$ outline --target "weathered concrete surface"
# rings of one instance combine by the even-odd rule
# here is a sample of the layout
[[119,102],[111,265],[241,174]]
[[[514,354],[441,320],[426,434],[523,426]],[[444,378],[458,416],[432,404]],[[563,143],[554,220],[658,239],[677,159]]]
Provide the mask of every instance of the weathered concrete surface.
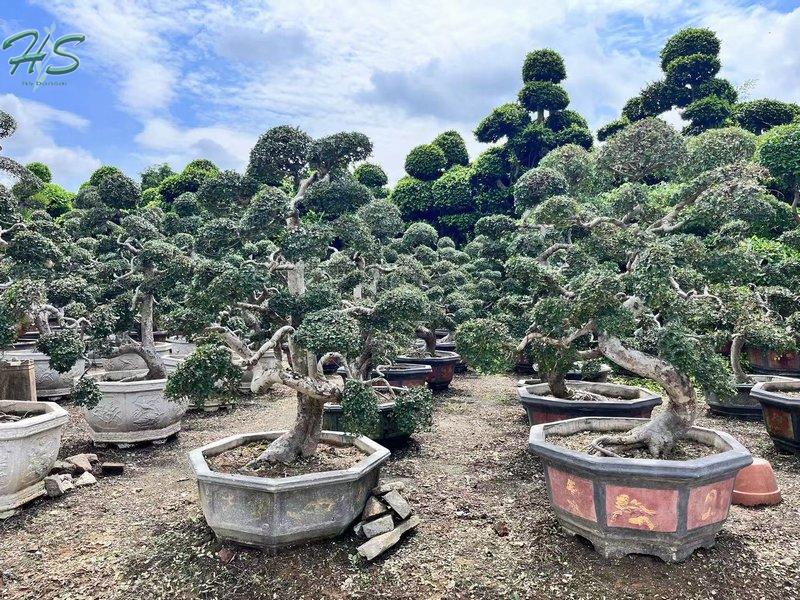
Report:
[[320,438],[324,442],[353,444],[367,455],[351,469],[280,478],[267,478],[214,472],[210,468],[205,458],[253,441],[272,440],[281,435],[283,431],[270,431],[232,436],[196,449],[189,453],[190,462],[198,481],[200,500],[206,521],[220,539],[263,548],[271,548],[338,536],[362,513],[371,490],[377,483],[381,464],[389,458],[389,451],[366,437],[355,437],[325,430]]
[[68,413],[56,404],[48,402],[33,402],[0,400],[0,411],[18,415],[28,414],[32,416],[13,422],[0,424],[0,518],[6,518],[16,513],[19,507],[31,500],[45,494],[44,477],[48,475],[55,462],[60,448],[62,431],[69,418]]
[[33,349],[28,350],[14,350],[6,352],[6,356],[23,360],[31,360],[34,364],[37,398],[55,398],[69,395],[74,381],[84,372],[85,362],[83,358],[78,359],[72,369],[65,373],[59,373],[50,367],[49,356]]
[[93,442],[98,443],[127,444],[146,441],[162,440],[179,431],[181,426],[181,420],[188,407],[188,400],[174,401],[168,400],[164,394],[167,379],[129,382],[109,381],[100,376],[97,383],[104,398],[92,409],[83,409],[82,413],[89,427],[90,436]]

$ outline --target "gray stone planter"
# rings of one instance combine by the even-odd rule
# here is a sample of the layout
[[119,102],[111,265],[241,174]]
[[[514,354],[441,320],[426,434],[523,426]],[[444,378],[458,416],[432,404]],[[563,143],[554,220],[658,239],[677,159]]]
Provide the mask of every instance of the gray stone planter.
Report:
[[0,520],[16,514],[21,506],[45,493],[43,480],[53,466],[60,448],[62,431],[69,419],[69,414],[55,403],[0,400],[0,411],[21,416],[30,415],[18,421],[7,423],[0,423]]
[[358,464],[349,469],[282,478],[268,478],[213,472],[205,458],[249,442],[276,439],[283,431],[271,431],[232,436],[191,451],[188,457],[198,481],[200,500],[205,519],[219,539],[262,548],[272,548],[338,536],[345,531],[363,510],[371,490],[378,481],[380,465],[388,459],[390,451],[366,437],[355,437],[324,430],[320,439],[325,442],[353,444],[367,454]]
[[180,430],[182,418],[188,408],[188,400],[172,401],[166,398],[164,392],[167,379],[126,382],[115,381],[131,374],[130,372],[114,372],[95,375],[103,398],[94,408],[81,410],[84,418],[89,426],[90,437],[95,444],[115,444],[122,447],[139,442],[153,441],[158,442],[165,440]]
[[196,350],[197,346],[195,343],[187,341],[186,338],[178,336],[166,338],[171,347],[171,355],[179,357],[186,357]]
[[753,462],[750,453],[729,434],[692,426],[686,437],[715,447],[719,453],[701,458],[683,461],[603,457],[571,450],[548,441],[548,437],[590,431],[599,434],[626,431],[646,420],[640,419],[585,417],[534,426],[530,430],[529,451],[542,459],[551,505],[562,527],[567,533],[585,538],[605,557],[619,557],[632,553],[655,555],[668,562],[684,561],[698,547],[710,548],[728,515],[735,476],[739,470]]
[[740,419],[756,421],[763,420],[763,412],[762,407],[757,398],[751,396],[751,391],[755,383],[775,381],[791,381],[790,378],[774,375],[755,374],[749,376],[753,381],[753,383],[736,384],[737,393],[733,398],[721,400],[712,392],[706,392],[706,401],[712,413]]
[[51,368],[49,364],[50,357],[32,348],[27,350],[14,350],[4,353],[8,356],[21,360],[31,360],[34,364],[36,384],[37,398],[56,398],[70,395],[73,383],[84,372],[85,362],[83,358],[78,359],[71,370],[62,374]]
[[640,387],[596,382],[570,381],[567,387],[606,395],[613,395],[624,399],[604,402],[598,401],[581,401],[561,399],[548,396],[549,388],[545,382],[518,386],[517,391],[519,400],[526,411],[530,425],[534,425],[566,419],[588,416],[623,417],[649,417],[654,407],[661,404],[660,396]]
[[764,419],[767,430],[777,450],[783,453],[794,453],[800,455],[800,396],[790,396],[787,392],[800,394],[800,379],[787,379],[785,380],[764,382],[755,384],[751,391],[751,396],[759,401],[763,409]]

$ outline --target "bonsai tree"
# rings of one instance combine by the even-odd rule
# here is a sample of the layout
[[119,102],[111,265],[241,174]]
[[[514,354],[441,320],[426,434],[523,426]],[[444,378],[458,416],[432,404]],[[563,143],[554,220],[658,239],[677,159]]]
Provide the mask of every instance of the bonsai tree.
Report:
[[[596,446],[644,446],[655,458],[667,456],[696,418],[695,381],[722,397],[732,396],[731,374],[727,362],[715,352],[716,339],[709,323],[721,319],[726,299],[714,292],[714,286],[730,285],[731,223],[772,223],[780,212],[764,185],[765,169],[751,162],[735,162],[708,170],[685,182],[679,182],[679,174],[686,161],[685,143],[671,126],[647,118],[632,124],[610,139],[600,152],[598,168],[613,174],[620,183],[615,189],[594,198],[589,205],[555,190],[539,194],[539,201],[520,223],[519,237],[529,237],[516,245],[505,269],[512,275],[504,291],[512,299],[519,288],[528,292],[528,329],[517,347],[518,352],[534,344],[556,367],[575,358],[605,358],[640,376],[661,384],[669,401],[667,409],[624,435],[601,436]],[[508,345],[509,339],[488,338],[491,327],[482,326],[487,338],[497,340],[491,345],[485,343],[473,360],[489,365],[486,356],[499,356]],[[497,310],[492,319],[508,326],[518,315]],[[735,271],[742,284],[758,284],[747,271]],[[786,219],[776,227],[785,231],[793,227]],[[515,190],[520,199],[527,195],[522,190]]]
[[774,126],[791,122],[798,112],[798,106],[772,100],[758,100],[737,104],[738,92],[728,80],[716,77],[721,67],[719,58],[720,42],[713,30],[701,28],[686,28],[679,31],[668,39],[660,54],[663,79],[650,83],[643,88],[639,95],[628,100],[622,110],[622,117],[598,129],[598,137],[602,142],[634,122],[649,117],[655,117],[675,108],[681,109],[681,117],[690,123],[683,130],[685,134],[694,135],[710,129],[738,125],[754,133],[758,134]]
[[[349,415],[357,414],[347,407],[377,405],[372,384],[381,381],[371,376],[373,366],[391,354],[400,342],[414,335],[416,318],[424,309],[424,296],[412,287],[390,287],[381,283],[380,272],[388,270],[380,246],[395,235],[400,222],[396,209],[384,201],[375,201],[369,188],[354,178],[347,169],[353,162],[365,160],[373,150],[368,137],[358,133],[340,133],[314,140],[298,129],[281,125],[262,134],[252,151],[246,175],[261,185],[230,232],[226,227],[219,238],[228,242],[206,245],[221,251],[201,251],[194,264],[188,306],[200,308],[197,331],[219,334],[227,347],[241,357],[246,366],[257,367],[268,353],[274,356],[274,365],[255,370],[251,390],[257,392],[276,384],[296,391],[298,408],[295,424],[254,462],[288,462],[314,453],[320,436],[322,409],[326,402],[341,403]],[[173,397],[182,397],[200,378],[205,380],[204,389],[211,389],[220,371],[201,368],[202,356],[195,354],[180,365],[166,392]],[[335,358],[349,374],[344,387],[324,376],[322,364]],[[405,397],[412,406],[423,406],[426,401],[417,392]],[[356,433],[372,419],[350,419],[351,427]]]

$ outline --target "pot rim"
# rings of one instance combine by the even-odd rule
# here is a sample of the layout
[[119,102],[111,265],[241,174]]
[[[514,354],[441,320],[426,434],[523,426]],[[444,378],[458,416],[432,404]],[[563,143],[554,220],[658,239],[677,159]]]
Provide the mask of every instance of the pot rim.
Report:
[[540,395],[534,392],[548,390],[550,386],[546,382],[535,384],[517,386],[518,399],[523,405],[534,404],[538,406],[545,406],[559,408],[569,407],[578,408],[589,408],[601,405],[607,406],[611,405],[629,408],[637,406],[656,406],[662,403],[661,396],[639,386],[633,386],[622,384],[584,381],[567,381],[567,388],[587,389],[594,392],[591,388],[612,387],[639,391],[639,398],[610,400],[605,402],[578,400],[562,399]]
[[69,419],[69,413],[63,408],[54,402],[36,401],[0,400],[0,409],[6,409],[14,407],[25,409],[45,408],[42,413],[13,422],[7,423],[0,423],[0,441],[24,438],[34,434],[65,425]]
[[601,457],[570,449],[546,441],[547,433],[577,433],[588,430],[600,433],[612,431],[625,431],[638,424],[647,423],[649,419],[625,417],[581,417],[532,426],[530,430],[528,451],[548,461],[580,469],[595,475],[623,477],[632,475],[652,479],[687,480],[702,480],[737,470],[752,463],[752,457],[749,451],[731,435],[722,431],[694,426],[689,429],[691,438],[702,443],[717,446],[716,441],[728,447],[722,451],[708,456],[683,461],[659,459],[648,459]]
[[373,370],[382,372],[385,374],[390,373],[393,371],[403,374],[428,374],[432,371],[432,367],[428,364],[406,363],[396,363],[398,364],[384,365],[379,365]]
[[396,361],[408,364],[426,364],[432,362],[438,362],[442,363],[457,362],[462,358],[457,352],[440,350],[436,350],[436,356],[432,357],[415,357],[404,355],[397,356]]
[[[109,381],[102,379],[110,373],[107,370],[87,375],[96,381],[101,392],[131,392],[161,390],[165,389],[167,382],[167,378],[159,379],[131,381],[130,382],[114,381]],[[111,371],[114,373],[147,373],[146,369],[142,370],[124,371]]]
[[785,391],[793,391],[800,392],[800,379],[786,378],[784,380],[755,383],[749,394],[763,404],[765,403],[791,408],[795,408],[800,407],[800,397],[791,397],[780,392]]
[[276,439],[287,430],[273,430],[232,435],[188,452],[189,461],[198,481],[204,483],[211,483],[272,493],[299,490],[315,487],[354,481],[384,463],[390,456],[389,450],[366,436],[354,436],[339,432],[322,430],[319,441],[353,445],[366,454],[357,464],[348,469],[319,472],[280,478],[274,478],[224,473],[213,471],[206,460],[206,454],[212,456],[232,448],[254,441]]

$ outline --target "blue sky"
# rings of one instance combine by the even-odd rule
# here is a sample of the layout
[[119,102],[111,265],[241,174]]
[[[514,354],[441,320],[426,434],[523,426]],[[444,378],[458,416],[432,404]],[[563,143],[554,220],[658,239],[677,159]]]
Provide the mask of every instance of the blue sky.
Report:
[[385,167],[392,181],[403,175],[403,158],[411,147],[431,140],[441,130],[456,129],[466,137],[473,158],[482,148],[470,134],[476,124],[494,105],[514,99],[521,84],[521,66],[526,52],[539,47],[554,47],[565,56],[572,107],[585,115],[594,129],[617,115],[624,101],[660,74],[657,53],[669,35],[683,26],[707,26],[717,31],[722,41],[723,74],[750,97],[773,97],[800,102],[800,1],[748,2],[736,0],[616,0],[541,0],[534,2],[441,1],[437,2],[350,1],[346,2],[182,0],[6,0],[0,4],[0,34],[3,38],[22,29],[55,27],[55,37],[80,31],[87,41],[74,50],[82,62],[77,71],[57,79],[66,85],[32,89],[22,68],[12,77],[7,60],[22,51],[20,43],[0,53],[0,108],[16,116],[20,129],[3,143],[3,152],[24,162],[39,160],[51,165],[56,181],[73,190],[100,164],[115,164],[134,176],[151,163],[168,162],[177,170],[196,157],[208,157],[224,168],[242,169],[258,135],[273,125],[288,123],[300,126],[316,137],[346,129],[364,131],[374,140],[374,159]]

